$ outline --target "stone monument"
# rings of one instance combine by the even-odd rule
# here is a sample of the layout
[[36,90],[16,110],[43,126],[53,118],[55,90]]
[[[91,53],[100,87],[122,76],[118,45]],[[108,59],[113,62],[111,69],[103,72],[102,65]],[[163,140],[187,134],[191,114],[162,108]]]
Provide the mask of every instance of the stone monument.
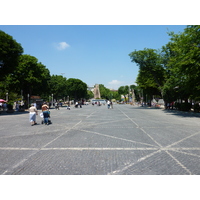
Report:
[[99,84],[96,84],[94,90],[93,91],[95,100],[96,99],[100,99],[101,97],[99,88]]

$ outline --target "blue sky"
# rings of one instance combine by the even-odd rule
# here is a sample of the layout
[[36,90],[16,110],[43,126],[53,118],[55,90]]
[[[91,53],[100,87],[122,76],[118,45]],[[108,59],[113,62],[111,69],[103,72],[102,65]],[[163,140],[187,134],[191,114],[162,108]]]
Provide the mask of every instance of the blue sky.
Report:
[[117,89],[121,86],[134,84],[138,73],[138,68],[135,63],[132,63],[128,54],[135,50],[141,50],[145,48],[150,48],[159,49],[169,41],[168,31],[182,32],[186,26],[184,25],[103,25],[1,25],[0,29],[13,37],[17,42],[21,44],[24,50],[24,54],[28,54],[34,56],[49,69],[51,74],[62,75],[67,78],[77,78],[83,81],[89,86],[94,86],[95,83],[102,84],[108,88]]

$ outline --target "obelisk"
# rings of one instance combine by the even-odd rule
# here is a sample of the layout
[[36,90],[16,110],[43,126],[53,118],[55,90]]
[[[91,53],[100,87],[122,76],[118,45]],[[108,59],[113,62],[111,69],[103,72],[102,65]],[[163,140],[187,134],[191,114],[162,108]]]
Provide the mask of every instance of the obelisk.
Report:
[[99,84],[96,84],[93,92],[94,94],[94,98],[96,99],[100,99],[102,97],[100,95]]

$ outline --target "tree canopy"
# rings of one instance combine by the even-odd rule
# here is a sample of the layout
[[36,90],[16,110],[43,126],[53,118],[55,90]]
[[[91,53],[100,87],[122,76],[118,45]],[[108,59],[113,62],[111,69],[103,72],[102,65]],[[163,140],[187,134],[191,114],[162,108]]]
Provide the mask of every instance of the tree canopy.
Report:
[[147,94],[151,96],[157,94],[159,90],[161,95],[167,103],[168,102],[176,101],[178,99],[184,99],[186,102],[189,98],[195,100],[200,99],[200,25],[194,25],[190,26],[187,26],[182,33],[177,33],[176,35],[173,31],[167,34],[171,37],[170,41],[159,50],[151,49],[147,49],[136,51],[136,50],[129,54],[131,61],[136,63],[139,67],[139,73],[137,77],[137,81],[138,86],[144,90]]
[[68,95],[67,90],[67,79],[64,77],[60,75],[52,75],[50,79],[50,90],[56,100],[62,99]]
[[69,78],[66,82],[67,92],[70,97],[70,99],[79,100],[82,98],[86,98],[87,96],[87,84],[80,80],[81,79]]
[[142,88],[147,89],[150,91],[155,89],[153,88],[156,88],[160,90],[160,91],[162,95],[162,86],[164,85],[165,79],[165,71],[163,67],[161,62],[161,58],[160,54],[157,50],[153,49],[146,48],[143,50],[135,51],[129,54],[130,58],[132,59],[131,61],[136,63],[139,67],[139,74],[137,78],[137,85],[138,83],[141,87]]
[[99,84],[99,88],[102,100],[103,99],[110,99],[111,98],[110,95],[110,90],[103,85],[104,84]]
[[176,88],[177,93],[179,98],[186,99],[191,98],[195,99],[200,97],[200,25],[195,25],[193,26],[187,26],[183,33],[176,34],[172,32],[168,34],[171,36],[170,41],[167,45],[163,47],[163,51],[164,51],[168,61],[166,65],[169,72],[170,72],[170,76],[168,77],[167,86],[165,86],[165,90],[169,92],[166,88],[170,89],[172,92],[172,88]]
[[50,73],[49,71],[42,63],[38,62],[38,59],[32,56],[28,55],[21,55],[19,59],[19,64],[8,77],[7,80],[10,87],[8,88],[12,88],[13,91],[19,93],[23,90],[23,95],[28,95],[26,94],[35,95],[47,95],[49,92],[49,87]]
[[12,36],[11,36],[0,30],[0,81],[3,81],[6,77],[7,75],[12,74],[13,70],[15,70],[18,65],[19,58],[22,53],[23,53],[23,49],[20,44],[15,41]]
[[125,86],[121,86],[118,88],[118,92],[119,94],[124,96],[125,97],[125,101],[129,100],[127,99],[126,98],[127,94],[129,99],[129,97],[130,89],[128,85]]

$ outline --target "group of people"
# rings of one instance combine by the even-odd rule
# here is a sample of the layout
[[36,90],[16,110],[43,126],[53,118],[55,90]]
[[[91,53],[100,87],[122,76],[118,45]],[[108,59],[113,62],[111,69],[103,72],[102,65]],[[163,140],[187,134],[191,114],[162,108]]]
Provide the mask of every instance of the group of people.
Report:
[[81,109],[82,107],[82,103],[80,102],[76,102],[74,106],[76,108],[78,108],[79,105]]
[[0,110],[4,110],[3,111],[7,110],[7,103],[6,102],[2,103],[0,101]]
[[[113,110],[113,102],[109,100],[107,100],[107,107],[108,109],[112,108]],[[97,106],[101,106],[102,105],[100,101],[95,101],[97,102],[92,102],[93,107],[96,103]],[[103,101],[103,105],[105,105],[106,101],[105,104]]]
[[[31,125],[32,126],[37,124],[36,121],[36,115],[38,115],[38,111],[35,105],[33,104],[35,103],[32,103],[30,108],[29,109],[29,117]],[[49,113],[49,107],[46,102],[44,102],[41,108],[42,110],[42,112],[44,120],[44,124],[47,125],[48,125],[50,114],[49,115],[50,111]],[[109,101],[108,99],[107,103],[108,109],[112,108],[113,110],[113,105],[112,101]],[[77,101],[75,105],[76,109],[77,108],[79,104],[81,108],[82,106]],[[55,105],[56,109],[59,109],[59,105],[57,104]],[[70,110],[70,105],[68,105],[67,108],[68,109]]]
[[[36,115],[38,115],[38,111],[34,104],[31,104],[31,107],[29,109],[29,117],[31,125],[32,126],[37,124],[36,121]],[[47,102],[44,102],[41,108],[42,110],[42,112],[44,120],[44,124],[47,125],[48,125],[49,113],[49,106],[45,103]]]

